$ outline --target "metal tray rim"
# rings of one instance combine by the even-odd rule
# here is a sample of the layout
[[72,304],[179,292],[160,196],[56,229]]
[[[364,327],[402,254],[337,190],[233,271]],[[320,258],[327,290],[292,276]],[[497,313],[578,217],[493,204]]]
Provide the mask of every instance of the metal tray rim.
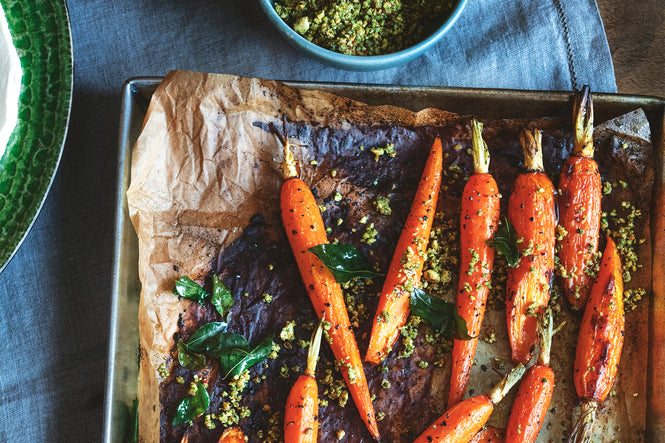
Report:
[[[134,135],[138,136],[137,120],[136,108],[146,103],[139,103],[142,92],[151,95],[163,78],[156,76],[143,76],[129,78],[122,87],[122,95],[118,149],[113,278],[110,323],[110,331],[104,409],[103,442],[123,441],[128,398],[122,398],[118,376],[122,369],[118,358],[122,358],[122,347],[129,345],[120,338],[123,309],[121,297],[126,297],[127,273],[137,279],[138,269],[137,262],[127,264],[127,236],[135,236],[128,214],[125,192],[129,183],[129,172]],[[478,99],[527,100],[558,104],[573,97],[569,91],[546,91],[425,86],[404,86],[331,82],[299,82],[283,81],[289,85],[300,88],[317,89],[344,94],[368,93],[370,98],[377,94],[438,94],[454,97],[474,97]],[[657,183],[665,183],[663,176],[663,152],[665,148],[665,98],[655,96],[601,93],[594,93],[595,103],[609,102],[619,106],[642,106],[651,110],[652,141],[657,154]],[[648,411],[647,422],[647,441],[665,441],[665,387],[655,384],[653,371],[656,365],[651,364],[648,376],[648,404],[655,403],[662,406]],[[650,329],[649,355],[665,356],[665,333],[659,334],[660,340],[652,334]],[[651,297],[651,307],[653,312],[655,298],[657,309],[665,316],[665,303],[660,288],[657,297]],[[134,356],[138,356],[138,335],[136,335]],[[665,200],[665,191],[660,189],[659,200]],[[654,351],[654,344],[661,345]],[[137,298],[138,291],[132,295]]]

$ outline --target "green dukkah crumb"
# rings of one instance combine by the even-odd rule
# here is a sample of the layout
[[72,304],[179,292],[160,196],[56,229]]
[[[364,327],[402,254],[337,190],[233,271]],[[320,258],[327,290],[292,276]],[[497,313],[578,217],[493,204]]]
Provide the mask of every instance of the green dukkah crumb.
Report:
[[285,22],[299,34],[316,45],[347,55],[376,55],[392,53],[408,48],[422,40],[437,27],[442,24],[444,17],[449,15],[453,7],[452,0],[438,2],[430,0],[336,0],[276,0],[274,4],[275,11]]
[[[625,283],[629,283],[632,279],[632,274],[638,271],[642,266],[639,262],[638,251],[638,246],[646,241],[646,239],[639,239],[635,232],[640,228],[642,212],[628,201],[623,201],[620,208],[612,210],[610,213],[602,212],[601,217],[601,232],[605,234],[609,234],[615,242],[619,253],[621,257],[622,267],[622,276]],[[623,290],[624,308],[626,312],[632,311],[637,307],[637,303],[646,295],[646,289],[638,287]]]
[[340,407],[345,407],[349,398],[349,394],[346,383],[343,379],[338,379],[333,376],[333,369],[326,369],[325,374],[321,382],[325,387],[323,395],[334,401],[336,400]]
[[386,155],[391,158],[394,158],[396,155],[396,151],[393,143],[387,143],[384,147],[380,147],[369,149],[374,154],[376,163],[378,162],[381,156]]
[[219,421],[223,427],[230,427],[238,424],[241,419],[251,416],[251,411],[245,406],[241,406],[242,394],[246,387],[250,379],[249,371],[247,370],[241,374],[233,377],[226,390],[221,393],[223,399],[217,411],[206,415],[210,416],[205,418],[206,424],[210,423],[214,426],[213,420]]
[[159,376],[162,378],[166,378],[170,375],[168,369],[167,371],[166,365],[165,363],[161,363],[158,369]]
[[366,321],[369,317],[370,313],[362,300],[364,299],[359,296],[367,291],[367,287],[373,284],[372,279],[366,279],[354,278],[347,282],[341,284],[351,324],[354,328],[358,328],[361,322]]
[[374,207],[377,212],[383,215],[391,215],[392,211],[390,207],[390,198],[382,196],[377,196],[374,202]]
[[403,349],[399,352],[398,356],[401,358],[407,358],[411,356],[415,350],[416,346],[416,339],[418,332],[418,327],[421,322],[420,317],[411,315],[407,322],[404,326],[400,328],[400,332],[402,337],[402,343]]
[[291,341],[295,339],[294,329],[295,325],[295,321],[287,321],[286,325],[283,327],[280,333],[280,338],[284,341]]
[[459,242],[458,225],[453,218],[447,217],[442,212],[438,212],[435,216],[423,267],[423,279],[420,283],[420,288],[432,295],[443,297],[451,290],[454,283],[453,278],[459,270],[459,252],[460,254]]
[[489,344],[495,343],[497,341],[496,334],[494,328],[488,327],[485,332],[485,334],[483,337],[483,341]]
[[374,223],[373,222],[368,225],[366,225],[366,227],[365,232],[364,232],[360,241],[363,243],[370,245],[374,244],[377,240],[378,232],[375,227]]

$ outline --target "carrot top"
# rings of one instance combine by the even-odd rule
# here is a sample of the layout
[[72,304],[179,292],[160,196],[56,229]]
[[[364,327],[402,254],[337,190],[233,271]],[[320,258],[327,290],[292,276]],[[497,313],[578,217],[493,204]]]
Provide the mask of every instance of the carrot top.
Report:
[[537,364],[545,366],[549,366],[551,349],[551,344],[553,336],[562,329],[566,323],[564,320],[558,327],[554,328],[553,324],[554,322],[551,308],[549,306],[543,313],[541,318],[538,323],[538,327],[541,337],[541,347],[538,359]]
[[477,174],[484,174],[488,173],[490,160],[489,150],[487,145],[482,136],[483,123],[474,118],[472,121],[472,128],[473,134],[472,141],[474,168],[474,172]]
[[529,171],[543,172],[544,168],[541,145],[542,147],[542,131],[538,129],[525,129],[520,134],[520,142],[524,148],[525,168]]
[[298,177],[298,173],[295,160],[291,151],[290,146],[288,139],[284,143],[284,150],[283,148],[284,155],[284,159],[282,163],[282,172],[284,180],[287,180],[291,178]]
[[519,381],[526,371],[526,367],[520,363],[511,370],[511,371],[502,378],[500,382],[489,391],[487,395],[494,405],[498,404],[507,394],[514,385]]
[[593,136],[593,105],[589,86],[585,85],[581,91],[576,91],[574,98],[573,126],[574,128],[574,143],[572,155],[593,158],[594,153]]
[[311,338],[310,345],[308,352],[307,361],[307,367],[304,375],[315,376],[315,371],[318,360],[319,354],[324,321],[325,321],[325,314],[324,312],[318,326],[313,333]]

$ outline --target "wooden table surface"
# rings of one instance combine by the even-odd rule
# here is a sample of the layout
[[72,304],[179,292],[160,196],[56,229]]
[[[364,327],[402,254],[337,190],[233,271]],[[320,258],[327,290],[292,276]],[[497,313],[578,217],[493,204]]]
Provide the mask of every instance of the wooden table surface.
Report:
[[618,93],[653,95],[665,98],[665,4],[660,0],[640,0],[636,1],[614,0],[597,0],[598,5],[604,24],[613,60]]

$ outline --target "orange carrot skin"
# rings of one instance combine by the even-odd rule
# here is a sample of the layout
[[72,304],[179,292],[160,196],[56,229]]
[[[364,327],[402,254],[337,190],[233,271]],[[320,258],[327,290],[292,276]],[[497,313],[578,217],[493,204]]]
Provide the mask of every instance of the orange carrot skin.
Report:
[[559,242],[560,248],[558,254],[562,267],[566,272],[566,277],[562,279],[565,294],[572,307],[577,310],[584,308],[593,279],[585,270],[597,251],[601,211],[601,180],[597,164],[593,159],[579,156],[568,158],[563,167],[559,183],[559,223],[567,233]]
[[587,303],[579,332],[574,370],[574,381],[577,393],[581,398],[598,402],[604,401],[615,381],[622,349],[625,326],[624,321],[622,269],[619,255],[613,240],[608,235],[607,243],[596,280],[593,285]]
[[226,429],[218,441],[218,443],[244,443],[246,442],[244,433],[240,428],[234,427]]
[[487,426],[479,431],[470,441],[469,443],[505,443],[505,431],[499,428],[491,426]]
[[314,443],[317,441],[318,429],[318,387],[315,378],[310,375],[300,375],[292,388],[288,397],[284,422],[284,439],[285,443]]
[[494,405],[488,396],[483,394],[469,398],[458,403],[447,411],[416,439],[413,443],[444,442],[448,443],[459,442],[467,442],[471,440],[485,424],[489,418],[494,408]]
[[513,443],[522,442],[535,442],[543,423],[551,401],[554,385],[554,371],[548,366],[537,364],[530,367],[522,380],[513,404],[507,428],[505,441]]
[[[457,312],[465,319],[470,337],[479,336],[486,304],[494,259],[494,250],[487,245],[486,241],[492,238],[499,222],[500,200],[498,188],[495,179],[489,174],[473,174],[465,186],[462,197],[460,228],[460,276],[457,297]],[[454,340],[452,355],[453,361],[448,406],[449,408],[461,400],[464,396],[476,350],[478,338],[467,340]]]
[[281,211],[284,226],[305,286],[319,319],[325,314],[325,319],[333,326],[327,331],[332,350],[336,359],[342,361],[341,370],[356,406],[373,437],[378,441],[380,437],[361,358],[345,304],[341,288],[325,265],[312,253],[307,249],[328,242],[323,221],[315,199],[307,185],[300,178],[291,178],[283,183],[281,193]]
[[[539,172],[531,172],[518,175],[509,199],[508,218],[522,242],[519,246],[521,257],[518,265],[508,270],[507,283],[507,298],[506,302],[508,333],[514,362],[526,364],[531,358],[534,348],[538,341],[537,316],[548,304],[550,287],[553,273],[556,217],[554,198],[554,187],[545,173]],[[527,253],[527,248],[533,252]]]
[[442,176],[442,143],[437,137],[431,149],[409,213],[399,238],[383,287],[372,329],[369,345],[365,360],[372,364],[378,364],[383,360],[399,336],[399,329],[406,323],[409,313],[410,288],[418,287],[426,254],[426,249],[436,208]]

